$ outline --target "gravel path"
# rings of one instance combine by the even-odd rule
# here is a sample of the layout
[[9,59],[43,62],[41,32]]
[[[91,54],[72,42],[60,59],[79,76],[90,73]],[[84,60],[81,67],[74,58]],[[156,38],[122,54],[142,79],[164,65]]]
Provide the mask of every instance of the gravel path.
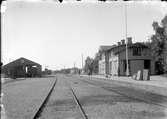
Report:
[[34,115],[37,110],[48,93],[56,78],[54,77],[50,78],[31,78],[24,80],[3,84],[2,88],[2,92],[4,93],[2,104],[3,102],[5,110],[6,118],[9,119],[32,119]]

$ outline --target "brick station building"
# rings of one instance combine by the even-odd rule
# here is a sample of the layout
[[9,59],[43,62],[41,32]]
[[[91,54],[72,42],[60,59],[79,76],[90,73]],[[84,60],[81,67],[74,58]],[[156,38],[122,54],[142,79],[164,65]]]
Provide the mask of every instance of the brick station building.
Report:
[[40,77],[41,75],[42,66],[41,65],[37,63],[32,61],[25,58],[20,58],[7,64],[2,67],[2,72],[7,76],[13,78],[28,77]]
[[[99,50],[100,55],[99,66],[99,74],[106,75],[111,75],[122,76],[126,75],[126,47],[125,40],[121,40],[121,42],[118,42],[118,45],[106,46],[101,46]],[[132,40],[130,36],[128,39],[128,61],[129,71],[130,75],[136,74],[138,70],[148,69],[150,72],[150,74],[155,74],[155,62],[153,58],[150,53],[151,53],[150,49],[143,43],[132,43]]]

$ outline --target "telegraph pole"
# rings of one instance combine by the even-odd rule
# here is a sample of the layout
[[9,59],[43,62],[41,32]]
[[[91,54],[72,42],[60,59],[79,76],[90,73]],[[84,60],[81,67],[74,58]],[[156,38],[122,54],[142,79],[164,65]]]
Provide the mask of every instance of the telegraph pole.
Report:
[[82,72],[83,70],[83,53],[82,55]]
[[125,30],[126,44],[126,76],[129,76],[129,68],[128,55],[128,47],[127,34],[127,7],[125,2]]
[[[2,8],[0,8],[0,45],[3,46],[1,45],[1,40],[3,39],[1,37],[2,28],[1,27],[3,26],[1,25],[1,19],[3,18],[1,17]],[[2,62],[0,63],[0,66],[2,66]],[[2,4],[2,1],[0,2],[0,5]],[[0,53],[3,54],[1,53],[1,48],[0,48]],[[0,55],[0,60],[3,61],[1,60],[1,55]],[[1,6],[0,6],[1,7]],[[0,67],[1,68],[1,67]],[[1,72],[0,73],[1,73]]]
[[74,69],[75,67],[75,61],[74,63]]
[[74,64],[74,73],[76,73],[75,65],[75,61]]
[[[2,25],[3,19],[2,18],[3,13],[5,12],[6,9],[6,4],[5,3],[7,2],[5,0],[2,0],[0,1],[0,44],[2,46],[1,44],[2,43],[1,40],[2,40],[2,34],[1,33],[2,33],[2,27],[3,25]],[[2,59],[1,59],[2,58],[0,54],[0,73],[1,73],[2,65],[4,64],[2,63]],[[2,54],[2,52],[0,47],[0,52]],[[2,2],[5,4],[2,4]],[[1,82],[1,81],[0,82]],[[1,88],[0,88],[1,89]],[[0,91],[1,91],[1,90]]]
[[[1,40],[2,40],[1,32],[2,32],[2,25],[1,24],[2,22],[1,19],[2,19],[2,12],[5,12],[2,10],[2,1],[0,3],[1,6],[0,6],[0,45],[1,45]],[[0,60],[1,60],[0,66],[2,66],[2,60],[1,60],[1,55],[0,55]],[[0,53],[2,54],[1,52],[1,48],[0,48]],[[1,67],[0,68],[1,68]]]

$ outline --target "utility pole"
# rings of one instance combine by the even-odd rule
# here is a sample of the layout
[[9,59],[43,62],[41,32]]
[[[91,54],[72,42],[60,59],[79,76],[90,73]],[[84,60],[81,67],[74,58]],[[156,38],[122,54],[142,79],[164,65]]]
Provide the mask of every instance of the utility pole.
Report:
[[[2,16],[5,11],[7,6],[6,5],[6,1],[5,0],[1,0],[0,3],[0,45],[2,42],[1,43],[2,39],[2,33],[1,35],[2,31],[2,28],[3,24],[2,26],[3,18],[2,20],[3,17]],[[0,72],[1,74],[2,65],[3,65],[2,61],[1,57],[2,58],[0,54]],[[0,53],[2,54],[1,47],[0,49]],[[1,87],[0,90],[1,92]],[[3,1],[3,5],[2,3]],[[0,82],[1,84],[1,80]]]
[[74,64],[74,73],[76,73],[75,65],[75,61]]
[[[2,8],[0,8],[0,43],[1,45],[1,40],[2,40],[1,36],[2,28],[1,29],[2,25],[1,24],[2,20],[1,22],[2,17],[1,16]],[[2,5],[2,1],[1,0],[0,5],[1,5]],[[1,51],[1,47],[0,50],[0,52],[2,55]],[[1,54],[0,57],[1,62],[2,60],[1,59]],[[2,62],[1,63],[0,66],[2,66]],[[0,68],[1,68],[2,67],[0,67]],[[0,73],[1,73],[1,72],[0,71]],[[0,6],[0,7],[1,7],[1,6]]]
[[126,44],[126,75],[129,76],[129,68],[128,55],[128,46],[127,33],[127,7],[125,2],[125,30]]
[[[4,7],[2,7],[2,3],[3,1],[0,2],[0,44],[1,44],[2,36],[1,36],[1,32],[2,32],[2,24],[1,23],[3,22],[1,20],[2,20],[2,13],[6,11],[4,11]],[[1,60],[1,55],[0,55],[0,60],[1,60],[0,66],[2,66],[2,60]],[[0,48],[0,53],[3,54],[1,53],[1,48]],[[1,67],[0,67],[1,68]]]
[[83,53],[82,55],[82,72],[83,70]]
[[75,67],[75,61],[74,63],[74,69]]

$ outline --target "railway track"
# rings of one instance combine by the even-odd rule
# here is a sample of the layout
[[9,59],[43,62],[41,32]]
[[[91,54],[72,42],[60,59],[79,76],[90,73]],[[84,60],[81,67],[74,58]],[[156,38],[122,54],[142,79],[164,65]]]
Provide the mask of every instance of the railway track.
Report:
[[[41,117],[39,116],[41,116],[43,111],[45,107],[48,102],[51,95],[55,86],[56,86],[57,80],[58,80],[56,76],[56,79],[50,90],[48,94],[45,98],[43,102],[40,106],[39,108],[33,117],[33,119],[37,119]],[[77,94],[76,96],[75,92],[71,86],[69,82],[66,82],[66,84],[68,87],[69,91],[70,91],[75,103],[79,110],[80,114],[81,114],[83,119],[88,119],[88,118],[79,100],[77,97]]]
[[102,86],[98,84],[95,84],[95,82],[92,82],[81,79],[81,81],[82,81],[91,85],[97,86],[104,89],[105,90],[111,91],[123,96],[124,96],[131,99],[140,101],[145,102],[151,104],[160,106],[164,108],[167,108],[167,106],[165,105],[164,105],[150,101],[148,101],[148,100],[135,97],[127,95],[128,94],[125,94],[122,92],[115,89],[112,89],[112,87],[106,86]]
[[[139,101],[146,102],[146,103],[155,105],[160,106],[166,109],[167,107],[164,105],[159,104],[154,102],[152,102],[146,99],[142,99],[135,97],[134,97],[131,95],[125,94],[122,92],[116,89],[112,89],[112,87],[106,84],[102,85],[95,81],[81,80],[79,80],[86,83],[92,85],[102,88],[105,90],[107,90],[118,94],[128,98],[131,99]],[[66,80],[65,83],[66,88],[67,86],[67,91],[71,93],[68,95],[73,97],[71,98],[74,102],[73,104],[77,107],[76,110],[80,111],[76,114],[82,116],[81,118],[85,119],[89,119],[88,118],[87,114],[86,114],[84,109],[77,95],[76,94],[76,93],[73,87],[72,86],[71,82],[68,81],[70,80]],[[42,113],[43,109],[44,109],[46,104],[48,103],[49,97],[50,97],[55,86],[58,79],[56,77],[56,80],[51,89],[46,97],[44,101],[36,113],[33,119],[38,119]],[[77,82],[73,81],[75,82],[71,81],[75,84]],[[56,92],[55,94],[57,94]]]
[[57,80],[57,76],[56,79],[49,92],[42,103],[37,111],[33,117],[33,119],[38,119],[40,116],[44,108],[48,101],[50,96],[51,96],[51,92],[52,93],[54,88],[56,84],[58,79]]
[[[155,95],[158,95],[156,94],[150,94],[153,95],[153,96],[154,97],[150,96],[148,100],[144,98],[140,97],[136,97],[131,95],[125,94],[125,93],[113,88],[114,87],[107,85],[109,84],[102,83],[105,85],[98,84],[101,82],[94,80],[90,80],[90,76],[89,79],[86,80],[81,78],[81,77],[79,78],[80,80],[81,81],[91,85],[96,86],[108,91],[111,91],[120,95],[127,97],[127,98],[135,100],[144,102],[150,104],[156,105],[164,108],[167,109],[167,104],[161,104],[161,101],[163,101],[163,98],[160,102],[156,101],[158,102],[154,101],[154,99],[152,98],[155,98]],[[157,99],[158,97],[160,101],[161,97],[164,97],[160,95],[159,95],[157,96],[156,96]],[[165,101],[166,103],[166,98]],[[71,77],[73,77],[72,75]],[[121,87],[123,87],[122,85]],[[126,88],[125,86],[124,88]],[[146,95],[145,93],[144,95]]]
[[75,101],[75,102],[77,105],[79,109],[81,114],[82,114],[83,119],[88,119],[88,118],[81,104],[74,91],[70,84],[67,82],[67,84],[71,92],[72,96]]

